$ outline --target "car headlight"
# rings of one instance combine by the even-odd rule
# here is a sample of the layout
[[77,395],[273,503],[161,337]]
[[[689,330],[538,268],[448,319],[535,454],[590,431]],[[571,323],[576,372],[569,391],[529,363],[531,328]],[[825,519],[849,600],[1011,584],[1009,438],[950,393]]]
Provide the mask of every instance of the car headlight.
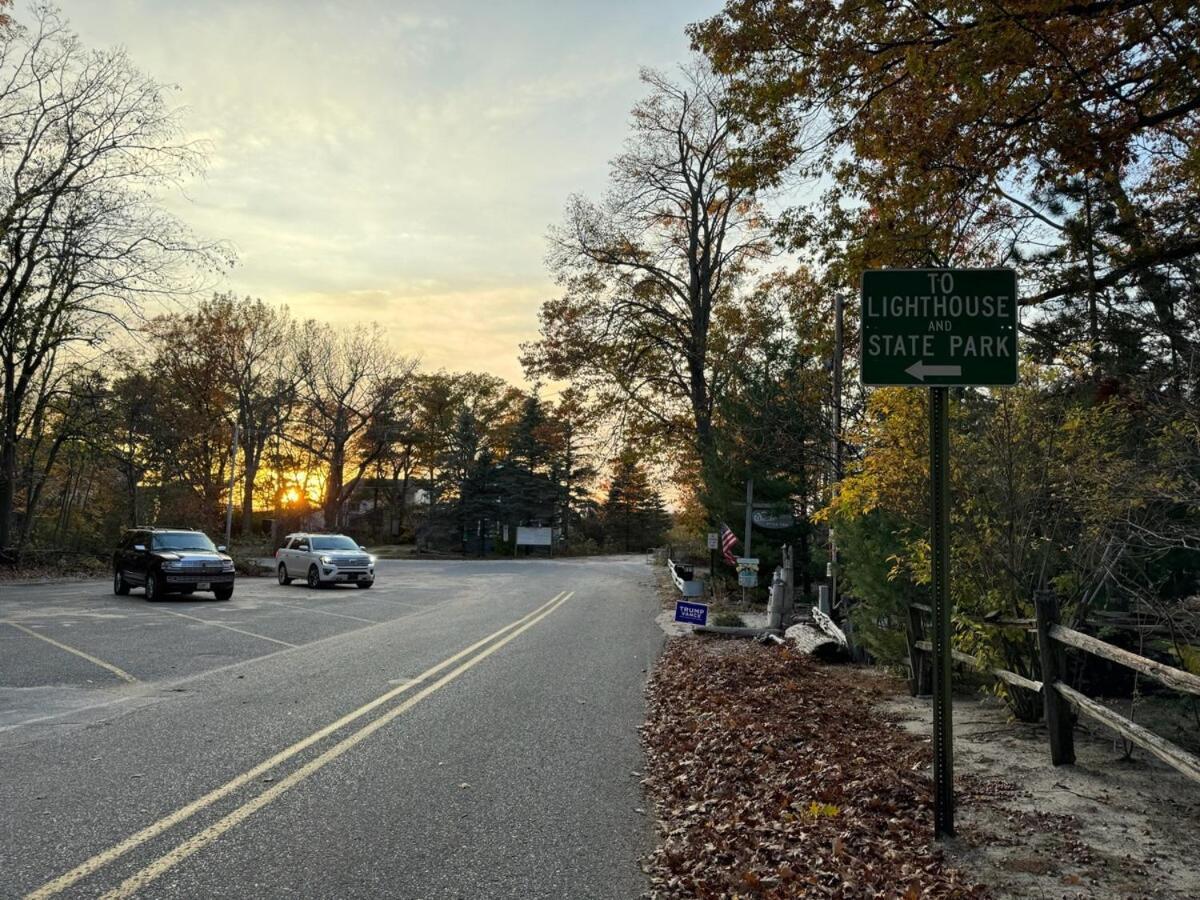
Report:
[[373,555],[371,555],[368,557],[370,565],[374,565],[377,561],[377,557]]
[[167,570],[177,570],[182,568],[182,562],[177,560],[173,561],[166,561],[162,563],[162,569]]
[[326,565],[331,565],[332,561],[331,557],[327,556],[321,556],[320,559],[321,562]]
[[235,572],[235,565],[233,560],[223,560],[222,563],[222,572]]

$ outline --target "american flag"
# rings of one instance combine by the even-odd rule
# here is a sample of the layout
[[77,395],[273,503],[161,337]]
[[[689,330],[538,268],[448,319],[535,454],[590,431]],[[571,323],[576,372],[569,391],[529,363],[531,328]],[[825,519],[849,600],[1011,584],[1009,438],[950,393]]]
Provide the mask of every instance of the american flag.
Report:
[[736,565],[736,559],[732,553],[732,549],[738,542],[737,537],[727,525],[722,522],[719,528],[719,542],[723,557],[731,565]]

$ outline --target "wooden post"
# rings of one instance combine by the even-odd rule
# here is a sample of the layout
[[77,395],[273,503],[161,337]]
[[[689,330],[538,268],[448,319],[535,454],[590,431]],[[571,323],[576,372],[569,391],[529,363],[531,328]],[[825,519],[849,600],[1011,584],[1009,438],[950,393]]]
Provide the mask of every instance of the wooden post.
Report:
[[1045,716],[1050,738],[1052,763],[1056,766],[1075,763],[1073,739],[1074,717],[1069,703],[1053,686],[1066,675],[1065,648],[1050,636],[1051,627],[1058,624],[1058,601],[1052,590],[1037,590],[1034,595],[1038,644],[1042,678],[1042,691]]
[[932,671],[932,661],[929,654],[917,646],[918,642],[925,641],[925,632],[921,609],[911,603],[908,607],[909,622],[905,633],[908,639],[908,650],[912,674],[910,689],[913,696],[925,696],[929,694]]
[[791,545],[784,545],[782,563],[784,571],[784,602],[783,606],[784,622],[790,622],[794,612],[795,599],[794,550]]

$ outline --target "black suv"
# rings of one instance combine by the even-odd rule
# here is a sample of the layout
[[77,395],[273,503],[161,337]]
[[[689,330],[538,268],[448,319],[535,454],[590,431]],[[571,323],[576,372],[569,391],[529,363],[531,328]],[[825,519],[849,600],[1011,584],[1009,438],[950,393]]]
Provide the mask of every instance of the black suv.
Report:
[[198,530],[140,526],[126,531],[114,556],[114,593],[126,596],[132,587],[143,586],[147,599],[157,600],[169,593],[191,594],[196,591],[212,591],[217,600],[229,600],[233,593],[235,576],[233,559],[224,553],[225,547],[216,547],[208,537]]

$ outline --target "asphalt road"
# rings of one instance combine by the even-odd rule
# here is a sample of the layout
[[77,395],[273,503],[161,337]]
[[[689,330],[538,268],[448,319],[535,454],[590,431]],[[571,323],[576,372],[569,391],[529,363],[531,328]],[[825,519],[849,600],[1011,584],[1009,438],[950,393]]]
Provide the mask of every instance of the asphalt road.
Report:
[[162,897],[637,898],[647,889],[639,861],[652,847],[651,821],[642,811],[639,736],[646,674],[662,645],[650,569],[642,557],[582,560],[489,562],[381,562],[376,588],[317,590],[241,578],[232,601],[180,599],[150,604],[138,592],[116,598],[107,582],[0,587],[0,897]]

